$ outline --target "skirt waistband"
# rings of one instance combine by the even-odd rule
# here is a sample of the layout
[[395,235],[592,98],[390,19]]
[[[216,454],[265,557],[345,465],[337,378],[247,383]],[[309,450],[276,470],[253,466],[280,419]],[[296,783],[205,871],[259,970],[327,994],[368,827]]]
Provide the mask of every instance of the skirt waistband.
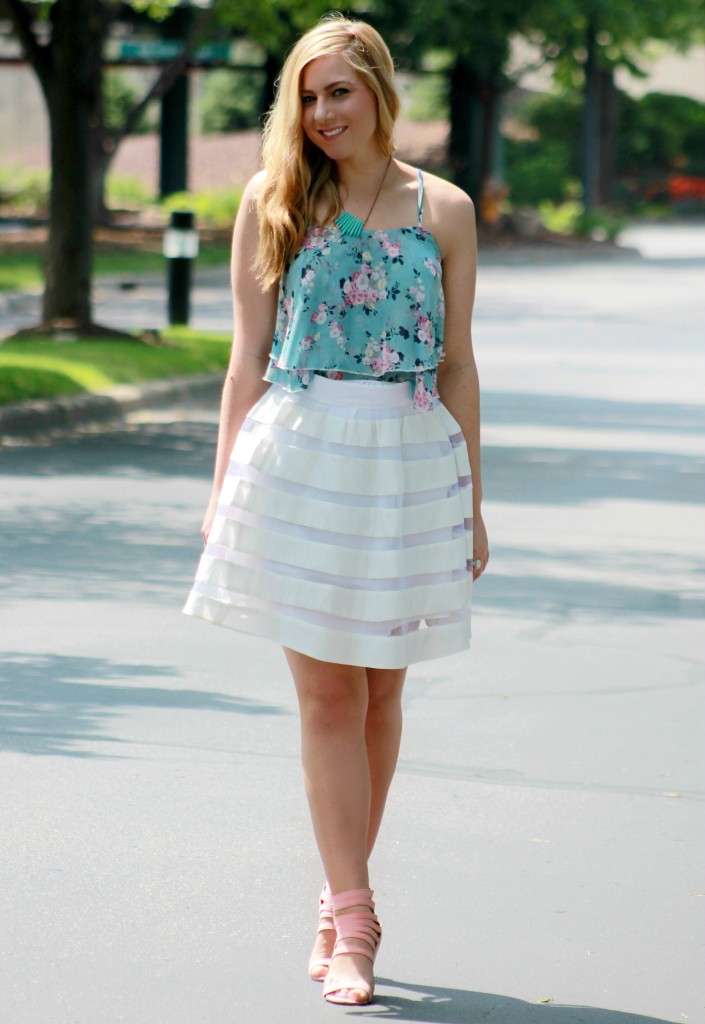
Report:
[[402,407],[413,404],[413,385],[410,380],[396,383],[365,378],[359,380],[337,380],[328,378],[318,374],[313,374],[308,386],[303,394],[307,394],[317,402],[338,406],[353,406],[359,408],[376,408]]

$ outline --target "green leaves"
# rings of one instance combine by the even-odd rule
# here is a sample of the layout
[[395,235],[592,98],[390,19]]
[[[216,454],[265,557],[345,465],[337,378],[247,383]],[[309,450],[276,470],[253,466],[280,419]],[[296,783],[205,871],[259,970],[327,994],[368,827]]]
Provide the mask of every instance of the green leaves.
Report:
[[160,21],[165,19],[171,15],[179,6],[179,0],[126,0],[135,11],[148,15],[147,16]]

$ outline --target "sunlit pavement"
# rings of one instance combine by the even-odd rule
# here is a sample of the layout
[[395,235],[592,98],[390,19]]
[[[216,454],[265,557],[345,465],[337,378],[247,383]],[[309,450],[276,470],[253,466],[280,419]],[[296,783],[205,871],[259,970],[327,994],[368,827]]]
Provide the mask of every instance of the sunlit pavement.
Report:
[[[406,692],[406,725],[401,764],[371,872],[385,931],[378,967],[378,1001],[367,1012],[385,1020],[456,1024],[620,1024],[703,1021],[702,694],[704,679],[702,337],[704,257],[647,228],[630,246],[649,246],[647,259],[627,250],[610,258],[540,250],[488,255],[480,271],[475,336],[484,394],[486,515],[494,549],[490,569],[477,588],[473,652],[412,668]],[[304,973],[320,880],[301,784],[295,702],[281,653],[269,644],[184,619],[178,612],[199,553],[198,527],[209,489],[216,415],[214,403],[136,414],[123,430],[87,432],[40,446],[19,446],[0,453],[2,712],[0,1018],[4,1024],[202,1024],[304,1024],[351,1015],[327,1005]],[[210,278],[194,298],[194,325],[227,328],[230,307],[224,279]],[[139,290],[121,298],[123,323],[163,302],[156,284],[151,307]]]

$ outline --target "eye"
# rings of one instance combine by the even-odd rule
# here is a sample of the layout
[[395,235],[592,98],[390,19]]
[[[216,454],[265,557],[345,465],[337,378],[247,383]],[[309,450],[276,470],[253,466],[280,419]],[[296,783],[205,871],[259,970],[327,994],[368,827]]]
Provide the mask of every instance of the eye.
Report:
[[301,97],[302,106],[303,105],[307,105],[314,101],[315,97],[311,95],[306,95]]
[[349,93],[348,89],[344,87],[337,87],[333,92],[333,96],[345,95]]

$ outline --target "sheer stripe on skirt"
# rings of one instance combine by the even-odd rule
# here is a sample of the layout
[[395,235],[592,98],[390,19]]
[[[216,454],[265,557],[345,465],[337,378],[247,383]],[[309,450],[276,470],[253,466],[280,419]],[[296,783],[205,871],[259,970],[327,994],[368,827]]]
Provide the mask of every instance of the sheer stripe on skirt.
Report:
[[414,408],[409,384],[333,381],[316,375],[308,389],[290,393],[274,384],[250,412],[235,443],[216,518],[184,611],[216,624],[268,638],[323,661],[393,669],[467,648],[470,637],[472,530],[471,478],[466,446],[457,423],[441,403],[422,411]]

